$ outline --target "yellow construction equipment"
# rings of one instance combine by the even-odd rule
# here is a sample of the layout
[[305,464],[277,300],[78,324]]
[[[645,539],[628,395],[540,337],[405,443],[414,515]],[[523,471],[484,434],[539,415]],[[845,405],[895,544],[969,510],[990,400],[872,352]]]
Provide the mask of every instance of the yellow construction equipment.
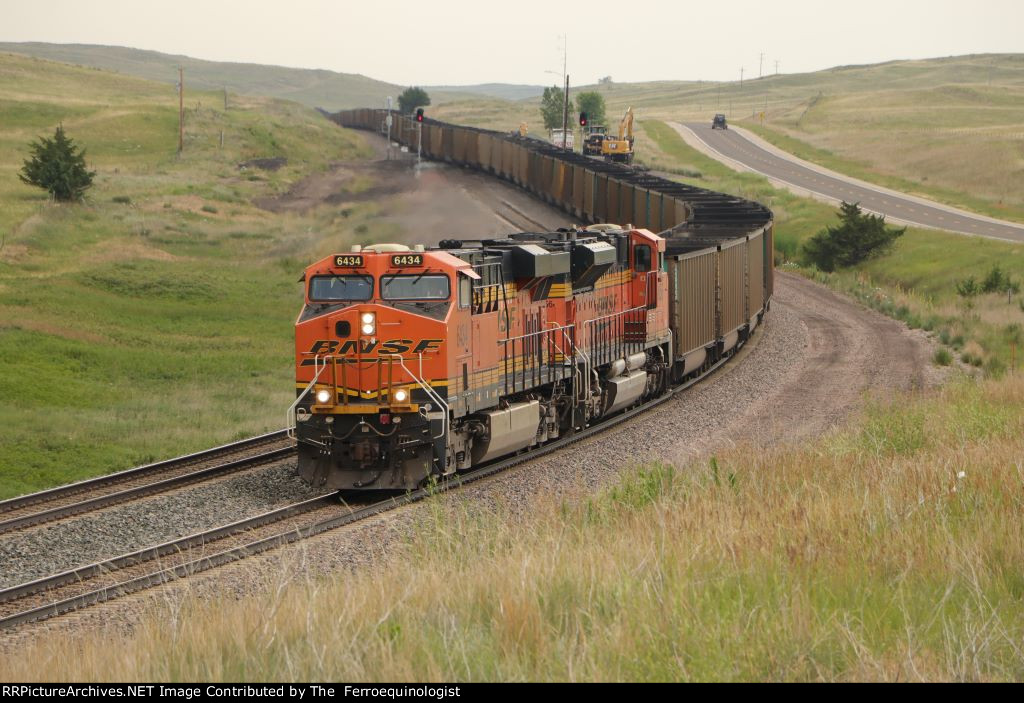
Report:
[[624,163],[632,163],[634,153],[633,148],[634,141],[633,130],[633,110],[630,106],[626,111],[619,125],[618,137],[606,136],[601,144],[601,152],[606,160]]

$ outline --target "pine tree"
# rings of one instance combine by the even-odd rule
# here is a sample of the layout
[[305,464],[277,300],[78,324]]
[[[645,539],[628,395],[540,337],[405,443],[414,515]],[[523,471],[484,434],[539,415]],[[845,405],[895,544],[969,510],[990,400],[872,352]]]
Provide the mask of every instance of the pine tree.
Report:
[[54,199],[61,201],[80,200],[85,192],[92,184],[95,171],[88,171],[85,161],[85,151],[80,149],[65,133],[62,125],[58,125],[53,139],[41,137],[34,143],[30,145],[32,156],[24,162],[19,178],[24,182],[47,190]]
[[886,228],[884,216],[863,213],[857,203],[842,202],[839,216],[840,222],[839,226],[828,227],[815,235],[803,245],[805,258],[823,271],[830,272],[838,268],[853,266],[871,258],[881,255],[891,247],[895,240],[905,233],[906,228],[898,229]]

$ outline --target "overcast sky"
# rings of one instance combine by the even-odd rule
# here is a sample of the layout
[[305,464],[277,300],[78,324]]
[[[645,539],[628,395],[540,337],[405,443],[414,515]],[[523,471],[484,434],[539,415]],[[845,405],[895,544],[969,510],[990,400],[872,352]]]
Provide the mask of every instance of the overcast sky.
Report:
[[1024,0],[860,0],[843,4],[830,0],[636,0],[564,2],[533,0],[443,0],[356,2],[347,0],[0,0],[0,40],[120,45],[213,60],[272,64],[361,74],[398,84],[451,85],[491,82],[551,84],[562,71],[562,35],[567,36],[569,72],[574,85],[590,84],[606,74],[621,82],[669,79],[737,80],[742,66],[747,78],[774,72],[778,60],[780,73],[808,72],[839,65],[989,52],[1024,52]]

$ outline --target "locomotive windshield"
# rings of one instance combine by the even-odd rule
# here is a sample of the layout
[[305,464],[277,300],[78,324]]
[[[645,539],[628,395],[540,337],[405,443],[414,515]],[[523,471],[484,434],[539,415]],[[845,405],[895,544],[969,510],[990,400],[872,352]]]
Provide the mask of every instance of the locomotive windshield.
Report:
[[385,300],[404,300],[411,301],[434,300],[448,300],[451,292],[449,278],[445,275],[407,274],[385,275],[381,280],[381,297]]
[[316,276],[311,279],[309,290],[309,297],[311,301],[325,302],[348,301],[364,301],[372,299],[374,282],[371,275],[334,275]]

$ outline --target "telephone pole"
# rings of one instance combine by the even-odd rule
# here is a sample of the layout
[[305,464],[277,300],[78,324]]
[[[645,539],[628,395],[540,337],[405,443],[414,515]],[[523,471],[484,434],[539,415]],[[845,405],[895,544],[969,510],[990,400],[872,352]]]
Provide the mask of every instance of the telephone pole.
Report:
[[183,151],[183,121],[184,117],[183,96],[184,91],[183,74],[183,68],[179,66],[179,81],[178,85],[179,91],[179,134],[178,155],[180,156]]
[[763,77],[763,64],[764,54],[762,51],[759,56],[759,79]]
[[569,101],[569,76],[567,73],[565,77],[564,94],[563,125],[562,136],[562,144],[563,148],[568,149],[567,138],[568,111]]
[[779,60],[775,60],[775,75],[778,76],[779,72]]
[[745,67],[741,67],[740,74],[740,88],[742,88],[743,84],[743,79]]

